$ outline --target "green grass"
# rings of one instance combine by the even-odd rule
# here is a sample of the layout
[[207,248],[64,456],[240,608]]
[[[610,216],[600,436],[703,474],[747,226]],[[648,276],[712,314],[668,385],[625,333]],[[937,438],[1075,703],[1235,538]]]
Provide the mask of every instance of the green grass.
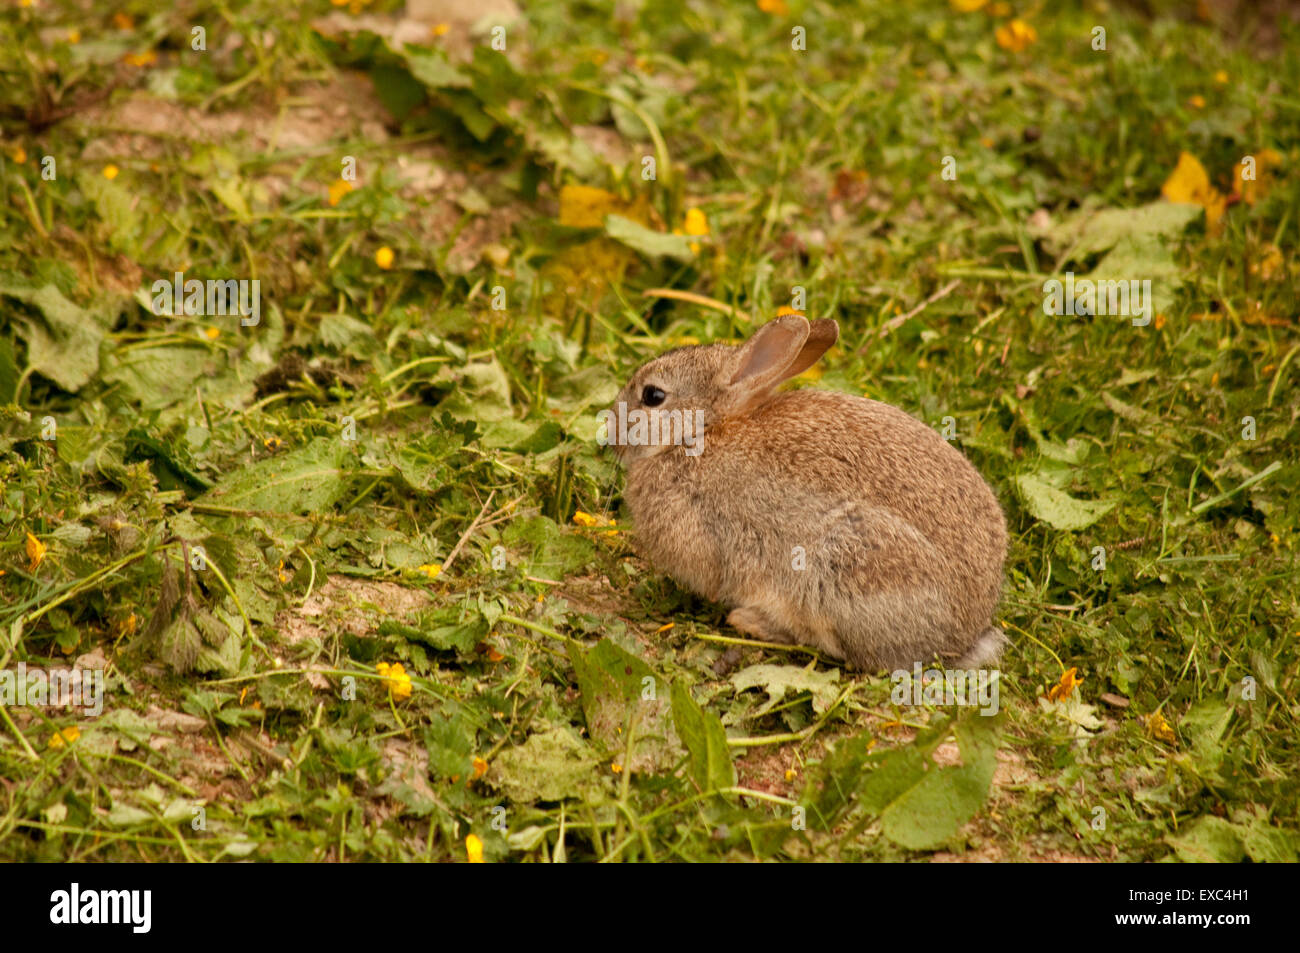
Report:
[[[490,860],[908,859],[1296,860],[1300,486],[1296,238],[1300,203],[1300,27],[1198,22],[1175,4],[1016,5],[1038,39],[1017,53],[994,40],[1010,14],[958,13],[945,3],[797,3],[780,16],[747,4],[535,4],[497,52],[461,25],[397,52],[370,34],[325,39],[311,23],[336,8],[253,1],[167,10],[131,1],[87,16],[60,2],[0,13],[0,182],[0,671],[103,659],[107,690],[102,714],[11,705],[0,723],[0,858],[8,860],[463,860],[472,833]],[[836,317],[843,335],[811,385],[868,395],[945,427],[1003,500],[1012,539],[1001,619],[1009,635],[997,719],[946,707],[894,707],[888,676],[844,672],[799,650],[729,645],[723,610],[677,588],[636,556],[613,458],[594,443],[595,416],[639,362],[682,341],[744,338],[798,289],[809,317]],[[1200,214],[1134,238],[1135,218],[1100,236],[1092,213],[1154,204],[1184,151],[1226,196],[1242,156],[1264,157],[1257,193],[1230,202],[1217,230]],[[1044,314],[1043,281],[1107,263],[1117,276],[1153,278],[1155,320]],[[152,284],[174,274],[261,281],[261,321],[152,313]],[[1084,679],[1064,705],[1040,699],[1070,668]],[[379,664],[403,665],[411,697],[390,697]],[[356,159],[356,188],[328,197],[348,158]],[[739,649],[740,684],[714,670],[726,650]],[[709,234],[673,238],[700,209]],[[644,292],[665,288],[700,296],[695,303]],[[607,211],[642,225],[604,228]]]

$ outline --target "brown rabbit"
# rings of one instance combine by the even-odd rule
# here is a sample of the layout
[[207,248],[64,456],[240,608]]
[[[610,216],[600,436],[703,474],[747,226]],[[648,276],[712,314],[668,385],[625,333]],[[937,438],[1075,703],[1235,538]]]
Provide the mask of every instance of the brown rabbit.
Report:
[[732,607],[727,622],[758,640],[809,645],[864,670],[898,669],[939,657],[965,669],[995,663],[1006,640],[990,623],[1000,595],[1007,541],[1003,513],[991,490],[971,464],[934,430],[891,405],[834,392],[807,389],[776,393],[776,386],[808,369],[838,338],[837,322],[786,315],[763,326],[741,347],[718,343],[670,351],[640,367],[620,393],[616,411],[607,411],[608,436],[627,471],[625,498],[635,523],[638,547],[657,568],[704,597]]

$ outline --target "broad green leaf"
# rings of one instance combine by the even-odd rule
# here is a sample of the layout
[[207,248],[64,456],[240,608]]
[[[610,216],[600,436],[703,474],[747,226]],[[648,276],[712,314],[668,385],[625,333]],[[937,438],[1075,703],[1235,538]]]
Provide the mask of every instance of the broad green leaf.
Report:
[[1239,828],[1243,845],[1248,856],[1256,863],[1297,863],[1297,838],[1294,832],[1270,825],[1264,817],[1252,818],[1249,823]]
[[1240,830],[1228,821],[1208,814],[1196,820],[1177,834],[1168,834],[1165,839],[1175,850],[1181,860],[1191,863],[1238,863],[1245,857],[1245,851]]
[[613,239],[648,257],[668,257],[680,260],[691,260],[694,256],[690,248],[690,239],[685,236],[655,231],[622,216],[610,214],[606,216],[604,221],[606,234]]
[[1161,200],[1137,208],[1121,209],[1083,210],[1063,218],[1044,229],[1030,228],[1030,233],[1043,241],[1046,247],[1054,253],[1063,253],[1073,247],[1071,257],[1076,260],[1107,250],[1124,239],[1139,239],[1147,237],[1173,238],[1182,233],[1201,213],[1201,207],[1193,204],[1168,202]]
[[105,318],[70,301],[51,283],[40,288],[29,288],[10,285],[0,287],[0,296],[12,297],[32,307],[42,316],[36,320],[18,316],[12,319],[27,344],[27,365],[68,392],[76,392],[86,385],[100,368],[100,348],[105,336]]
[[838,695],[840,671],[836,668],[822,673],[801,666],[760,664],[743,669],[733,674],[729,680],[738,692],[760,686],[767,694],[767,700],[750,714],[755,717],[765,713],[778,704],[789,694],[798,694],[808,690],[812,695],[812,707],[816,713],[823,714]]
[[531,735],[524,744],[502,751],[493,761],[487,778],[514,802],[556,801],[576,796],[587,803],[598,803],[607,797],[609,783],[600,771],[599,761],[589,745],[583,741],[568,727],[555,727],[545,732]]
[[877,806],[890,795],[889,803],[880,812],[883,831],[888,838],[903,847],[917,850],[934,849],[952,838],[986,800],[996,765],[1000,718],[968,714],[954,726],[962,761],[961,766],[939,767],[925,756],[918,765],[916,758],[903,756],[889,766],[890,775],[864,789],[864,802]]
[[347,447],[337,437],[318,437],[309,444],[296,450],[268,458],[241,470],[233,471],[201,499],[206,502],[234,508],[284,513],[320,513],[329,509],[343,497],[349,485],[348,472],[343,465],[348,455]]
[[672,710],[677,733],[687,748],[689,773],[701,790],[706,792],[735,786],[735,774],[724,728],[716,715],[702,709],[691,695],[689,689],[675,681],[672,687]]
[[590,738],[621,761],[628,744],[628,732],[633,731],[636,738],[629,767],[636,772],[657,772],[673,768],[685,754],[670,715],[670,700],[664,681],[643,661],[620,648],[608,639],[603,639],[588,651],[571,642],[569,654],[582,695],[583,710]]
[[1091,501],[1079,500],[1050,485],[1035,474],[1023,474],[1015,478],[1015,485],[1026,508],[1031,515],[1056,529],[1070,531],[1083,529],[1095,523],[1117,505],[1114,501]]

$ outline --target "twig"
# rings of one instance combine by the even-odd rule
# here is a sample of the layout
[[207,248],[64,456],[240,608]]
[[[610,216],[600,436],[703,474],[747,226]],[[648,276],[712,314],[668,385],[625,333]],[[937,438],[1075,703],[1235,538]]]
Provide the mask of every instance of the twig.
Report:
[[479,513],[461,537],[445,561],[443,561],[441,571],[445,573],[449,570],[454,560],[479,524],[488,510],[496,491],[492,490]]
[[[952,293],[961,283],[960,279],[955,279],[932,294],[911,310],[903,314],[890,319],[881,327],[878,336],[883,337],[890,332],[896,329],[930,305]],[[858,350],[865,350],[866,345]]]
[[665,288],[654,288],[642,292],[643,296],[666,298],[691,303],[737,317],[748,323],[752,323],[753,318],[745,312],[733,306],[706,296],[690,292]]

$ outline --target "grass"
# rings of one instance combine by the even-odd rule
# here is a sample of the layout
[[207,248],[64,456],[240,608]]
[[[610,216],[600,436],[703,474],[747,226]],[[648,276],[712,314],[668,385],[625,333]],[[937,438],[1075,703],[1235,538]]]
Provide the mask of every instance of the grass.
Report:
[[[480,847],[486,860],[1296,859],[1298,548],[1300,540],[1296,222],[1300,126],[1296,24],[1251,22],[1210,3],[1208,23],[1171,4],[988,5],[791,3],[786,14],[747,4],[536,4],[506,30],[504,52],[457,20],[410,47],[329,26],[355,17],[346,7],[198,2],[183,12],[130,1],[93,11],[54,1],[0,13],[4,201],[0,205],[0,669],[103,666],[103,712],[12,705],[0,709],[0,858],[8,860],[461,860]],[[804,650],[737,641],[720,608],[685,593],[636,557],[614,461],[594,443],[595,416],[639,362],[678,343],[738,338],[789,305],[843,329],[820,374],[801,383],[885,399],[952,435],[1003,500],[1012,537],[1001,620],[1010,637],[996,719],[950,705],[896,705],[886,674],[842,672]],[[1153,320],[1044,314],[1044,281],[1092,272],[1153,279]],[[186,278],[260,281],[260,320],[155,312],[153,282]],[[1198,210],[1145,231],[1134,211],[1155,204],[1186,152],[1207,171]],[[1020,51],[997,42],[1013,13],[1036,31]],[[1259,179],[1233,181],[1243,156],[1258,158]],[[355,12],[398,15],[382,1]]]

